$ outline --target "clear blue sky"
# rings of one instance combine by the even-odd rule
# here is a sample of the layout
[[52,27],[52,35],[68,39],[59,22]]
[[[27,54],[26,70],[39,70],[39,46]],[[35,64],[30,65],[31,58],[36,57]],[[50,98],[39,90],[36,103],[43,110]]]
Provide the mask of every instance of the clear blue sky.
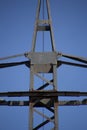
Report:
[[[53,27],[55,40],[56,50],[60,52],[74,55],[78,56],[87,57],[87,0],[50,0]],[[35,15],[37,3],[37,0],[0,0],[0,57],[22,53],[31,50],[31,47],[34,27],[35,19]],[[60,90],[87,91],[87,69],[68,66],[62,65],[58,70],[58,89]],[[17,66],[19,67],[14,67],[2,69],[0,71],[0,91],[19,91],[28,90],[29,88],[29,70],[27,67],[23,66]],[[0,130],[28,130],[28,122],[29,108],[27,107],[0,107]],[[87,106],[78,106],[74,107],[59,107],[59,129],[62,130],[79,130],[77,129],[83,130],[81,129],[87,130]],[[24,58],[18,58],[16,59],[8,60],[2,62],[21,61],[26,59]],[[45,49],[49,46],[46,38]],[[10,99],[8,98],[4,98],[8,100]],[[51,127],[49,124],[49,128]]]

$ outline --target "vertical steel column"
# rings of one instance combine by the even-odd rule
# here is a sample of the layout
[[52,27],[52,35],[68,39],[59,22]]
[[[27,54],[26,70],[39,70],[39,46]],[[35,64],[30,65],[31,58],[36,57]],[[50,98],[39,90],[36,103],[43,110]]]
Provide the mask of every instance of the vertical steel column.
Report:
[[[33,105],[32,100],[30,100],[29,109],[29,130],[33,130]],[[31,92],[33,90],[34,84],[34,79],[33,66],[31,64],[30,69],[30,88],[29,88]]]
[[55,47],[54,36],[52,26],[52,21],[50,8],[49,0],[46,0],[47,4],[47,9],[49,22],[50,28],[50,33],[52,46],[52,51],[56,51]]
[[33,130],[33,117],[34,119],[33,114],[33,104],[34,103],[30,102],[29,107],[29,130]]
[[[54,130],[58,130],[58,105],[57,101],[58,103],[58,98],[56,96],[54,103],[54,126],[55,124]],[[54,84],[54,88],[57,92],[58,87],[57,89],[58,86],[57,85],[57,66],[55,65],[53,65],[53,80]]]
[[[35,24],[33,37],[32,42],[32,50],[30,51],[35,52],[35,46],[36,42],[37,30],[38,22],[40,10],[41,0],[38,0],[38,3],[36,15],[36,19]],[[33,121],[34,123],[33,117],[34,119],[33,114],[33,104],[31,99],[30,98],[29,112],[29,130],[33,130]],[[33,69],[33,65],[31,65],[30,68],[30,89],[29,87],[30,91],[33,91],[34,87],[34,76]]]
[[41,0],[38,0],[38,4],[36,14],[36,19],[35,24],[33,37],[32,42],[32,50],[30,50],[34,52],[35,50],[36,39],[37,33],[37,29],[39,17],[41,4]]

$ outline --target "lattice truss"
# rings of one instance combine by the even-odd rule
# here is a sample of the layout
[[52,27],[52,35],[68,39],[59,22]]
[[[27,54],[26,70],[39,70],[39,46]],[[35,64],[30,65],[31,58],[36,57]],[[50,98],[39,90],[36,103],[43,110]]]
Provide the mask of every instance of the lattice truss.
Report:
[[[13,66],[21,65],[25,64],[30,70],[30,84],[29,91],[13,92],[0,92],[0,97],[29,97],[29,101],[12,101],[0,100],[0,105],[17,106],[29,106],[29,130],[37,130],[50,122],[53,124],[53,130],[58,130],[58,106],[62,106],[66,105],[70,106],[73,105],[87,105],[87,99],[85,99],[81,101],[77,100],[63,101],[58,101],[58,96],[73,96],[77,97],[82,96],[87,96],[87,92],[67,91],[58,91],[57,82],[57,68],[61,66],[62,64],[74,66],[87,68],[87,60],[86,58],[78,57],[61,53],[56,51],[52,26],[52,22],[50,10],[49,0],[45,0],[44,2],[46,6],[47,12],[47,18],[40,19],[41,4],[42,0],[38,0],[38,4],[37,8],[35,25],[34,30],[32,45],[32,48],[30,52],[27,52],[23,54],[20,54],[12,56],[5,57],[0,59],[1,60],[23,56],[27,57],[28,59],[27,61],[8,63],[2,63],[0,64],[0,68],[12,67]],[[49,31],[52,51],[46,52],[45,51],[41,52],[36,52],[35,48],[36,46],[37,33],[41,32],[42,31],[44,37],[44,33]],[[34,124],[34,113],[36,113],[44,118],[43,122],[38,124],[35,127]],[[70,62],[59,60],[60,57],[70,58],[69,59],[81,62],[83,62],[79,64],[79,63]],[[42,85],[36,87],[35,84],[35,79],[36,77],[38,81],[36,82],[42,82]],[[38,111],[38,108],[45,108],[47,112],[45,113],[44,113],[39,109]]]

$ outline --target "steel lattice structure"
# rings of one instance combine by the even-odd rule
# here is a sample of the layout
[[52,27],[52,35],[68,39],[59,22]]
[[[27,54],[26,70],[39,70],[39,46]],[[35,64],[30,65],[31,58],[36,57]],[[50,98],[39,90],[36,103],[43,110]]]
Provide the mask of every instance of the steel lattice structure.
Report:
[[[52,22],[50,9],[49,0],[45,0],[46,7],[47,11],[47,19],[40,19],[41,4],[41,0],[38,0],[38,4],[37,8],[35,25],[33,37],[32,46],[31,52],[27,52],[23,54],[20,54],[12,56],[5,57],[0,59],[1,60],[23,56],[27,57],[29,59],[26,61],[20,62],[6,63],[2,63],[0,64],[0,68],[12,67],[13,66],[21,65],[25,64],[30,70],[30,82],[29,91],[11,92],[0,92],[0,97],[29,97],[29,100],[27,101],[12,101],[0,100],[0,105],[9,106],[29,106],[29,130],[37,130],[50,122],[54,123],[53,124],[53,126],[52,130],[58,130],[58,106],[69,106],[74,105],[72,106],[79,105],[87,105],[87,99],[81,100],[82,101],[77,100],[63,101],[59,101],[58,98],[60,96],[72,96],[76,97],[83,96],[87,96],[87,92],[69,91],[58,91],[57,78],[57,68],[61,66],[62,64],[75,66],[87,68],[87,59],[80,57],[73,56],[71,55],[63,54],[59,52],[57,52],[55,47],[53,31],[52,26]],[[46,52],[37,52],[35,51],[36,43],[37,33],[41,32],[41,31],[45,33],[46,31],[49,32],[51,41],[51,45],[52,51]],[[45,119],[42,123],[40,123],[36,126],[34,126],[34,112],[38,113],[37,114],[43,116],[41,117]],[[63,57],[78,61],[83,63],[78,63],[63,61],[59,60],[59,57]],[[36,88],[34,84],[35,84],[35,76],[42,80],[43,84],[44,85],[39,86]],[[46,110],[50,112],[50,117],[47,113],[45,114],[38,110],[38,108],[43,108],[48,109]],[[44,74],[48,74],[51,75],[52,78],[51,79],[44,76]]]

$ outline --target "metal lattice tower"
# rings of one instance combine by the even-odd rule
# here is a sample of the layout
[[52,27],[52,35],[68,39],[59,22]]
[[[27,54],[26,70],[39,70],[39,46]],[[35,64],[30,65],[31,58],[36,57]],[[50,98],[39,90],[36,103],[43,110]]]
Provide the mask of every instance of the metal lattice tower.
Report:
[[[41,128],[43,129],[45,125],[49,124],[47,123],[52,123],[52,127],[51,130],[58,130],[58,106],[64,106],[87,105],[87,99],[83,99],[82,101],[77,100],[63,101],[59,101],[58,98],[60,96],[72,96],[76,97],[83,96],[87,96],[87,92],[71,91],[58,91],[57,78],[57,68],[63,64],[66,65],[70,65],[80,67],[87,68],[87,60],[86,58],[78,57],[61,53],[57,52],[55,48],[54,38],[52,26],[52,22],[50,10],[49,0],[43,0],[44,1],[47,12],[47,18],[45,19],[40,19],[40,15],[41,11],[42,0],[39,0],[38,0],[38,4],[37,8],[35,25],[32,43],[32,47],[31,51],[23,54],[19,54],[12,56],[5,57],[0,59],[1,60],[23,56],[27,57],[29,59],[26,61],[18,62],[6,63],[2,63],[0,64],[0,68],[12,67],[13,66],[21,65],[25,64],[30,70],[30,82],[29,89],[28,91],[10,92],[0,92],[0,97],[27,97],[30,99],[27,101],[12,101],[0,100],[0,106],[4,105],[5,106],[28,106],[29,108],[29,130],[37,130]],[[38,52],[36,50],[36,44],[37,34],[40,32],[45,33],[46,31],[50,34],[51,50],[52,51],[44,52],[46,51]],[[82,62],[82,64],[71,62],[63,61],[58,59],[59,57],[70,58],[68,59],[74,60],[80,62]],[[39,114],[42,118],[42,121],[35,125],[34,123],[35,119],[35,114],[36,112],[39,117]],[[37,80],[36,78],[38,78],[38,84],[36,83],[35,79]],[[46,113],[42,110],[46,109]],[[43,40],[42,43],[38,43],[41,44],[43,44]],[[42,81],[42,85],[41,83]]]
[[[37,92],[39,96],[40,95],[39,91],[43,93],[45,92],[43,91],[47,92],[48,95],[50,90],[52,92],[57,91],[57,54],[55,50],[54,35],[53,37],[52,22],[51,18],[50,9],[49,0],[46,0],[47,14],[48,18],[43,20],[42,20],[39,18],[41,9],[41,0],[38,0],[38,6],[37,8],[36,19],[34,33],[32,45],[32,49],[31,53],[26,56],[30,58],[28,59],[31,59],[30,70],[30,91],[35,92]],[[46,99],[43,97],[39,97],[35,96],[37,97],[30,97],[30,107],[29,114],[30,112],[29,125],[29,130],[34,130],[38,129],[42,127],[49,122],[53,122],[54,126],[53,130],[58,130],[58,109],[58,105],[56,105],[58,101],[57,97],[53,98],[51,97],[47,99]],[[49,31],[51,40],[52,52],[35,52],[36,39],[38,31]],[[41,117],[46,117],[47,119],[34,128],[33,125],[33,121],[34,115],[33,111],[37,112],[39,114],[43,116]],[[42,80],[42,81],[46,83],[36,89],[35,87],[34,89],[34,76],[36,76]],[[44,107],[52,113],[50,116],[46,116],[42,113],[35,109],[35,107]],[[53,79],[48,80],[44,75],[40,75],[43,73],[47,73],[52,74]],[[53,87],[48,88],[49,85]],[[43,90],[46,88],[48,90]],[[41,43],[39,44],[44,44],[42,43]]]

